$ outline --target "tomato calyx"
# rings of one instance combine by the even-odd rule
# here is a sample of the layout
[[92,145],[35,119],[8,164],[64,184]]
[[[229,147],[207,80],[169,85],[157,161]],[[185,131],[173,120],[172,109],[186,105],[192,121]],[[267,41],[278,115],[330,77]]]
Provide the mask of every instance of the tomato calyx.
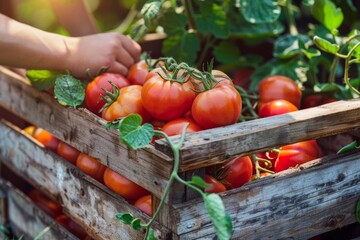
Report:
[[105,95],[102,95],[101,98],[105,103],[99,111],[100,114],[104,109],[105,109],[109,107],[111,105],[116,101],[120,94],[120,92],[119,88],[110,81],[109,82],[112,87],[112,91],[109,91],[103,88],[101,89],[104,91]]

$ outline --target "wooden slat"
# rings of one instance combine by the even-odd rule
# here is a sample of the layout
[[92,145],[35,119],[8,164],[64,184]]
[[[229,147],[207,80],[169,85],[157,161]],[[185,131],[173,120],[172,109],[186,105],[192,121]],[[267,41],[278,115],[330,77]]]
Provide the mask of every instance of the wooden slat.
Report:
[[[186,137],[186,141],[180,151],[181,161],[181,171],[199,168],[225,160],[234,155],[246,155],[258,151],[310,139],[315,139],[348,131],[360,127],[360,99],[345,101],[339,101],[313,108],[297,111],[282,115],[249,121],[228,126],[190,134]],[[171,155],[171,150],[164,140],[158,140],[155,145],[157,149],[167,154]],[[177,137],[172,138],[177,140]]]
[[[66,108],[57,103],[55,99],[44,92],[40,92],[25,83],[23,79],[9,73],[4,69],[0,67],[0,104],[14,113],[32,123],[49,131],[60,139],[70,144],[80,150],[98,159],[104,164],[136,183],[151,191],[156,197],[161,197],[172,169],[172,159],[158,151],[151,146],[135,151],[130,150],[120,142],[118,133],[114,130],[110,131],[105,129],[105,121],[84,109],[80,109]],[[183,185],[179,185],[176,190],[171,192],[169,196],[170,201],[177,202],[184,197],[185,189]]]
[[[104,186],[83,173],[79,169],[50,151],[39,146],[22,134],[5,125],[0,123],[0,158],[4,164],[19,175],[25,178],[34,186],[56,199],[56,201],[62,204],[65,212],[69,215],[96,239],[143,239],[143,234],[132,229],[128,226],[115,219],[115,214],[122,212],[131,212],[146,222],[149,218],[134,207],[118,195],[112,192]],[[165,240],[168,234],[168,230],[156,223],[154,228],[158,236]]]
[[[356,153],[318,159],[303,165],[298,168],[290,169],[281,173],[246,184],[242,188],[229,191],[222,195],[226,210],[232,217],[234,228],[233,239],[257,239],[261,237],[265,239],[278,239],[282,238],[305,239],[355,222],[355,207],[360,195],[360,151]],[[195,200],[175,206],[173,231],[179,235],[179,239],[196,239],[200,237],[209,238],[214,236],[214,229],[204,208],[202,200]]]

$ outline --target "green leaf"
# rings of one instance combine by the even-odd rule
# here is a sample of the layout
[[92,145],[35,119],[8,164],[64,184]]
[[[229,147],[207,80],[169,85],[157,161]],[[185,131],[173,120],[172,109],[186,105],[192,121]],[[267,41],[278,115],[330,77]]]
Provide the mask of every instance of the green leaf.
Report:
[[26,73],[26,75],[30,82],[32,86],[33,86],[39,90],[45,90],[54,87],[57,76],[61,74],[60,72],[45,70],[28,70]]
[[115,119],[115,120],[111,122],[107,122],[105,126],[105,127],[107,130],[112,129],[119,129],[120,125],[122,119]]
[[194,32],[184,31],[175,35],[169,36],[164,40],[163,45],[162,52],[164,56],[169,56],[173,57],[176,61],[181,62],[185,62],[191,65],[194,63],[198,53],[200,49],[200,44],[199,40]]
[[239,57],[240,57],[240,53],[239,49],[237,45],[229,41],[223,41],[214,49],[213,53],[216,60],[222,63],[227,64],[233,63],[237,61],[238,61]]
[[344,19],[344,16],[341,9],[336,7],[336,5],[330,0],[316,0],[312,8],[312,14],[316,20],[317,20],[333,33],[335,33],[337,28],[341,25]]
[[[349,44],[349,49],[353,49],[357,43],[358,44],[360,42],[359,38],[356,38],[352,40]],[[360,59],[360,46],[357,46],[355,49],[355,50],[352,55],[354,57],[358,59],[359,61]]]
[[147,0],[145,4],[143,6],[140,13],[142,14],[145,22],[145,24],[148,28],[150,27],[152,22],[159,14],[163,1],[164,0]]
[[205,207],[211,219],[216,231],[218,239],[223,240],[227,240],[231,238],[232,230],[232,222],[230,217],[226,214],[224,205],[221,198],[216,194],[207,194],[209,195],[204,195],[204,199]]
[[316,84],[313,89],[315,93],[316,92],[329,93],[340,92],[342,87],[335,83],[318,83],[320,84]]
[[165,33],[169,36],[180,33],[181,34],[185,31],[187,22],[188,22],[188,18],[183,14],[176,13],[175,11],[168,11],[164,13],[164,14],[159,20],[159,25],[161,25],[164,29]]
[[360,222],[360,200],[358,200],[356,206],[356,219],[359,224]]
[[70,106],[75,108],[75,107],[79,106],[83,103],[85,96],[85,90],[83,86],[81,81],[76,79],[70,75],[66,74],[62,74],[57,77],[55,83],[54,91],[55,97],[58,101],[61,104],[65,106]]
[[119,128],[121,140],[129,147],[132,149],[136,149],[144,147],[148,145],[151,141],[154,134],[154,129],[152,125],[147,123],[143,125],[141,125],[142,121],[142,119],[140,115],[136,114],[131,114],[121,120]]
[[316,35],[313,39],[314,42],[318,48],[324,51],[329,53],[336,54],[338,52],[339,48],[340,47],[336,44],[333,44],[326,40],[317,36]]
[[209,183],[208,185],[201,177],[197,176],[193,176],[191,180],[191,182],[197,186],[204,188],[205,188],[209,187]]
[[205,34],[212,34],[216,37],[220,39],[224,39],[228,38],[229,34],[229,26],[226,14],[222,7],[217,4],[211,4],[205,3],[200,5],[200,14],[195,14],[195,22],[196,26],[201,33]]
[[125,224],[130,225],[134,219],[133,215],[130,213],[119,213],[115,215],[116,218]]
[[132,228],[135,230],[140,231],[142,227],[141,226],[141,219],[139,218],[135,218],[131,223]]
[[253,24],[245,22],[246,23],[238,23],[230,21],[230,32],[231,36],[239,38],[252,38],[265,37],[276,36],[280,34],[284,31],[284,26],[278,21],[277,21],[273,23],[261,23]]
[[321,54],[322,53],[318,50],[314,48],[309,48],[307,49],[301,49],[302,53],[309,59],[310,59],[314,57],[320,56]]
[[276,58],[283,59],[290,58],[300,53],[304,49],[308,48],[309,44],[311,43],[311,39],[307,36],[302,34],[294,35],[287,34],[282,36],[281,36],[275,41],[274,48],[274,55]]
[[300,85],[308,80],[307,78],[307,74],[309,70],[309,64],[299,57],[287,61],[283,61],[275,59],[268,62],[264,65],[256,69],[251,76],[251,80],[250,89],[253,91],[257,91],[259,82],[264,78],[271,75],[281,75],[286,76],[296,81]]
[[359,147],[356,140],[347,145],[343,147],[339,150],[338,150],[337,154],[345,153],[356,149],[359,148]]
[[252,23],[270,23],[274,22],[279,19],[281,11],[281,9],[279,5],[277,0],[240,0],[240,9],[242,14],[247,22]]
[[149,232],[145,240],[158,240],[158,239],[156,236],[155,238],[154,231],[151,227],[149,230]]

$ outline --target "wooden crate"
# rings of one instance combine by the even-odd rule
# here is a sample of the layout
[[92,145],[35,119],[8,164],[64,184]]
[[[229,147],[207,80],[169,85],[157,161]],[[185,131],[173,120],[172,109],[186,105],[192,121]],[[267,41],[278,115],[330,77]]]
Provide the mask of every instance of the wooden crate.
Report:
[[[355,205],[360,195],[360,153],[354,152],[350,154],[327,156],[277,174],[251,182],[239,188],[221,194],[227,211],[232,218],[234,226],[233,239],[286,238],[305,239],[355,222]],[[60,139],[98,159],[104,164],[152,192],[155,205],[163,192],[172,169],[172,153],[164,140],[158,140],[155,145],[134,151],[127,148],[120,142],[117,131],[104,129],[105,121],[84,109],[65,108],[57,103],[52,97],[29,86],[26,81],[2,69],[0,76],[0,105],[8,109],[27,121],[51,132]],[[4,164],[61,202],[65,210],[96,239],[141,239],[142,233],[136,232],[115,219],[115,213],[129,211],[145,220],[149,218],[103,185],[95,181],[61,158],[27,137],[21,130],[3,121],[0,125],[0,158]],[[342,101],[278,116],[241,123],[230,126],[208,130],[188,135],[180,153],[180,176],[188,180],[194,173],[203,177],[204,167],[229,160],[234,156],[245,155],[291,143],[333,135],[352,130],[360,126],[360,100]],[[212,239],[215,235],[215,231],[198,195],[179,184],[175,184],[154,227],[157,235],[161,239]]]

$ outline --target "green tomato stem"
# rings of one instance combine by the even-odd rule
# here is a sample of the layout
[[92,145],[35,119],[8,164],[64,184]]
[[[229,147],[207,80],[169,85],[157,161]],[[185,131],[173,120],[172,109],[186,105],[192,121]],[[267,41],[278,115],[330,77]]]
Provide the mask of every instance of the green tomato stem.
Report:
[[295,24],[294,13],[293,15],[292,4],[292,0],[287,0],[286,3],[286,14],[289,27],[289,31],[291,35],[298,35],[298,30]]
[[344,80],[346,84],[349,88],[351,90],[357,94],[360,95],[360,93],[356,88],[352,86],[349,80],[348,72],[350,67],[351,57],[353,53],[356,49],[359,45],[360,47],[360,42],[358,42],[349,52],[345,61],[344,78]]

